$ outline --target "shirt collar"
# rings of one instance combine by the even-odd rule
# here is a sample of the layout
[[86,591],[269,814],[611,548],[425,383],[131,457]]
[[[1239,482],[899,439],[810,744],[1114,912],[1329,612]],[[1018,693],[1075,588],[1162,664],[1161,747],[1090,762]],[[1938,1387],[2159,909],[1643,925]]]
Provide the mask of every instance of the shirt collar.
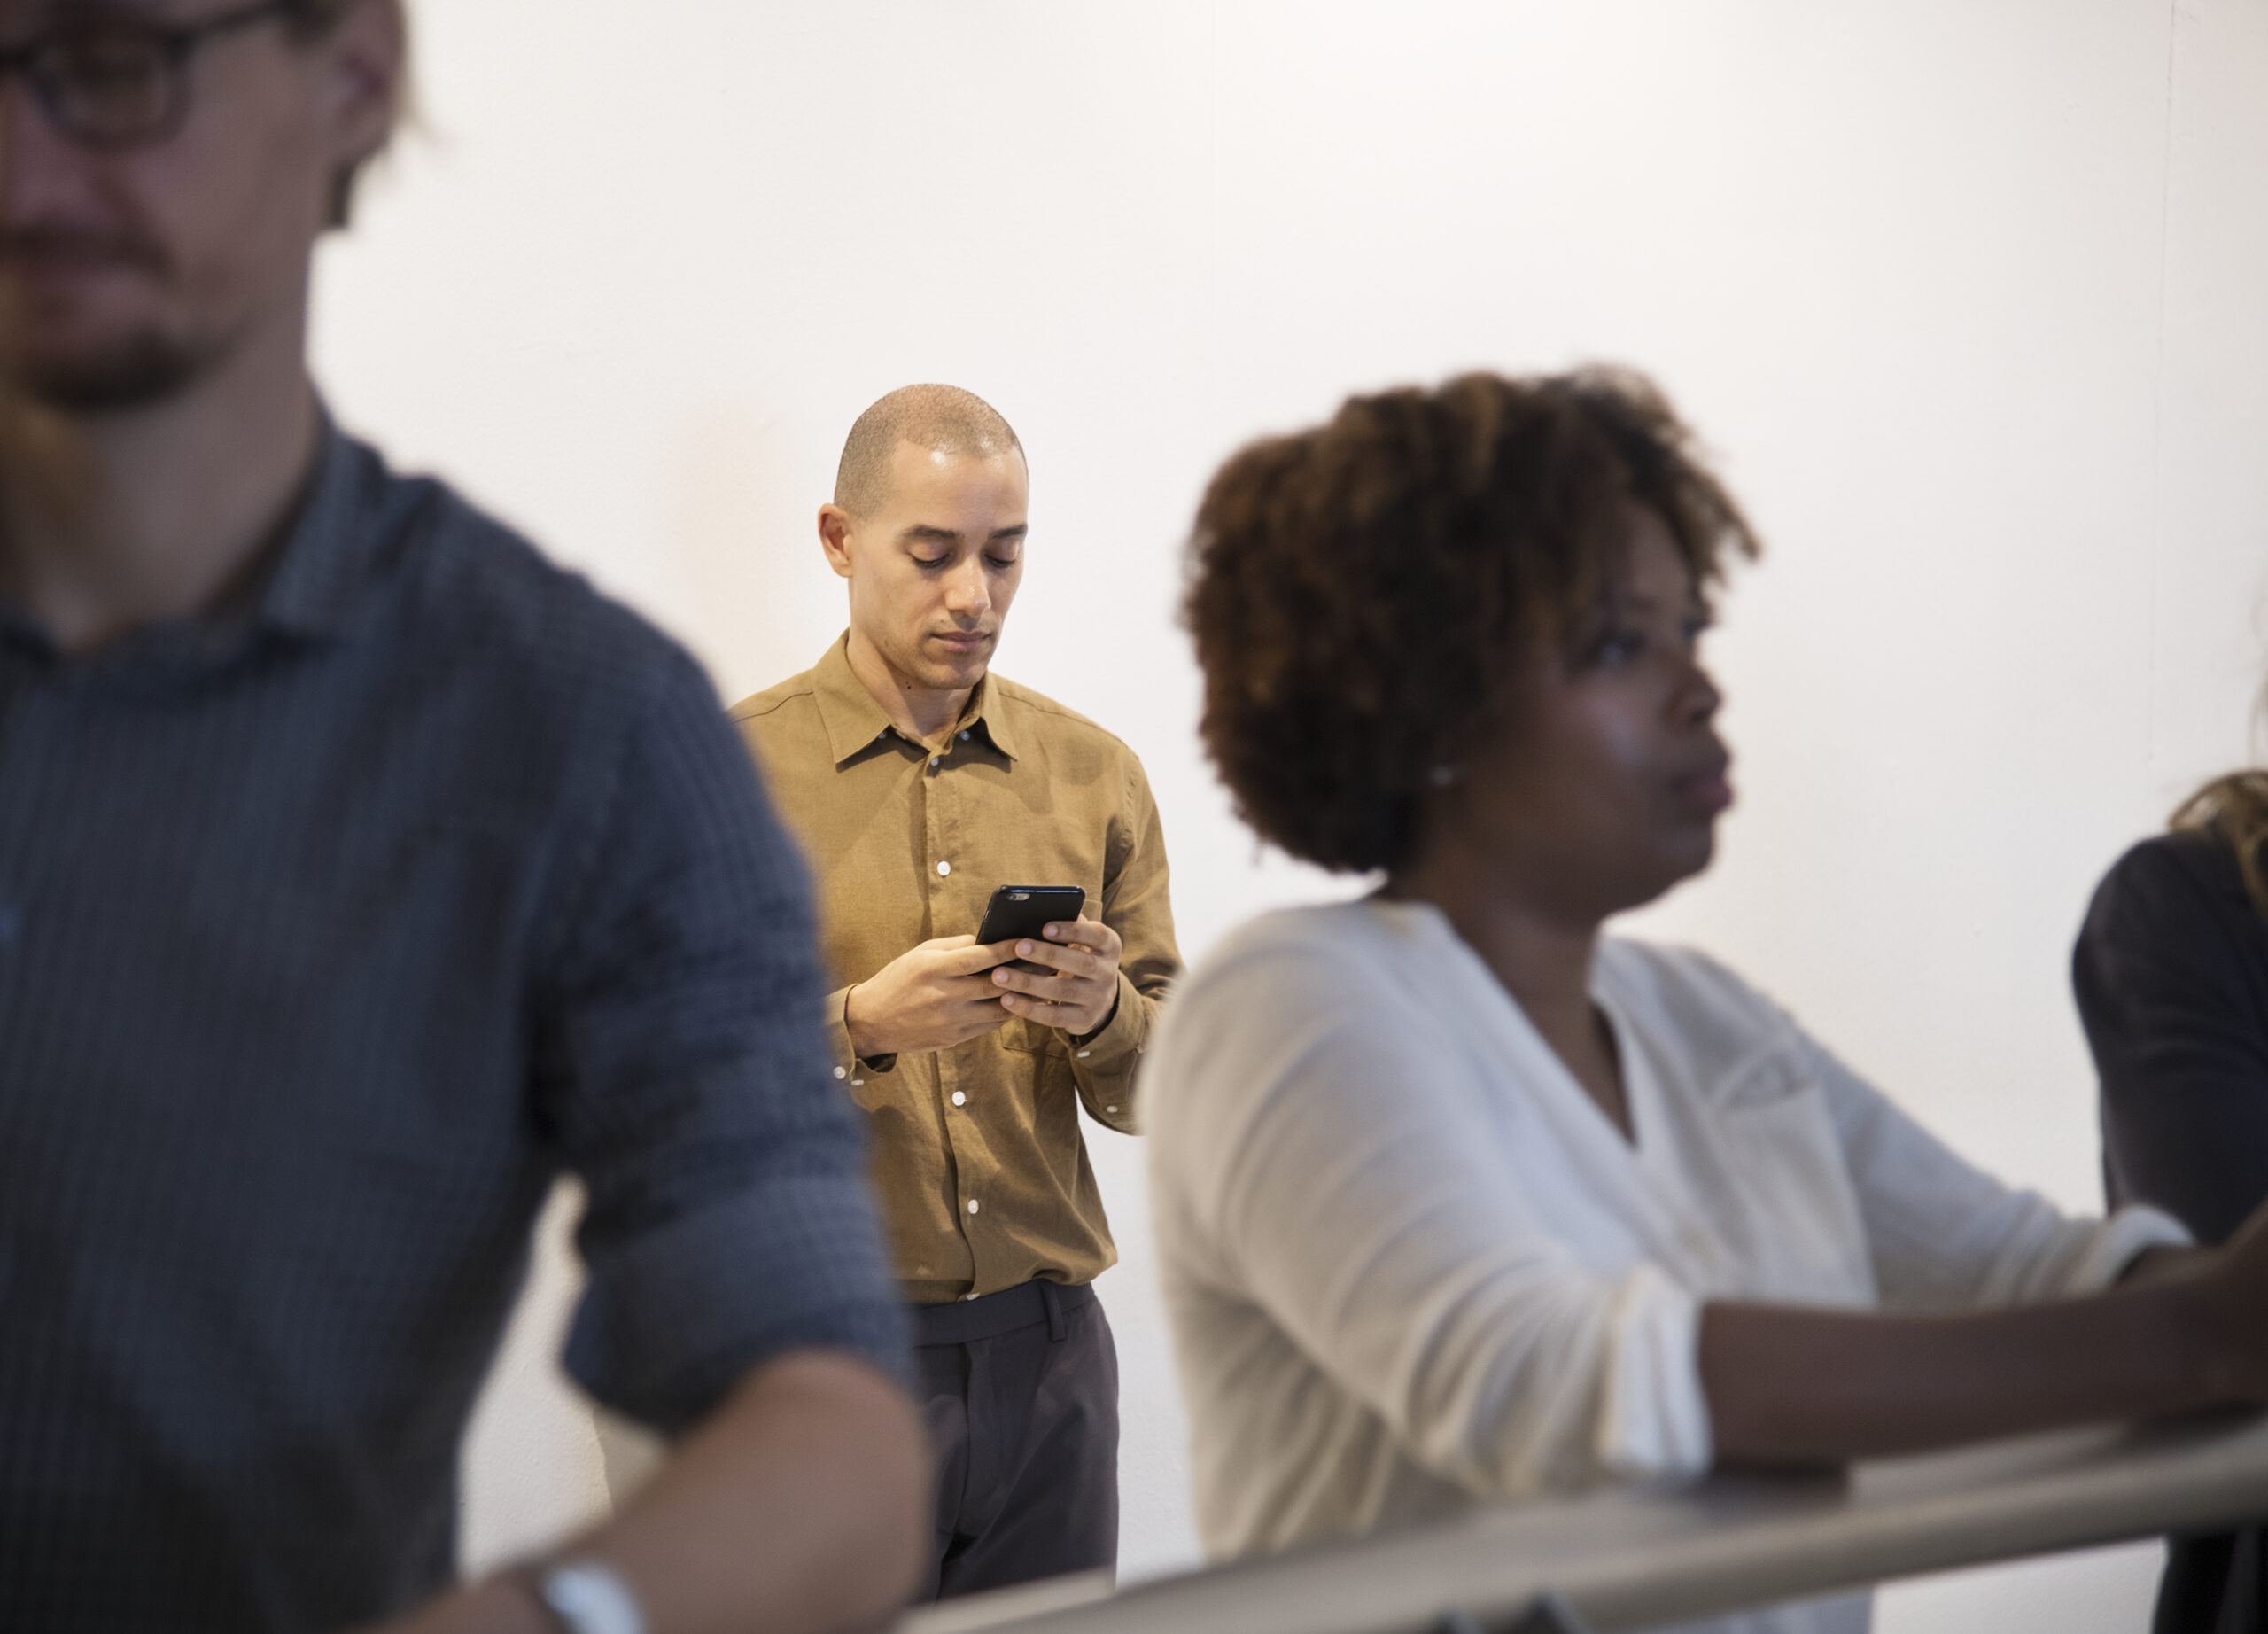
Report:
[[964,720],[965,727],[982,730],[996,750],[1012,761],[1019,758],[1008,717],[1010,712],[1004,685],[997,685],[989,672],[973,693]]
[[[153,626],[119,644],[120,648],[204,661],[239,652],[246,632],[268,631],[311,640],[338,634],[344,629],[372,576],[378,530],[370,513],[374,494],[383,488],[386,473],[376,453],[346,437],[322,408],[316,453],[285,537],[249,600],[209,619]],[[44,629],[15,604],[0,600],[0,639],[51,652]]]
[[369,581],[374,541],[365,512],[376,457],[341,432],[325,411],[315,463],[299,512],[251,612],[253,624],[291,634],[321,640],[343,631]]
[[847,655],[848,632],[830,647],[812,672],[814,697],[827,736],[830,754],[837,767],[871,745],[891,728],[889,720],[850,666]]
[[[830,647],[812,671],[813,693],[834,763],[838,767],[866,749],[891,728],[891,722],[851,668],[847,655],[848,632]],[[1017,756],[1013,733],[1003,719],[1005,698],[989,673],[974,690],[959,729],[981,729],[992,746],[1013,761]]]

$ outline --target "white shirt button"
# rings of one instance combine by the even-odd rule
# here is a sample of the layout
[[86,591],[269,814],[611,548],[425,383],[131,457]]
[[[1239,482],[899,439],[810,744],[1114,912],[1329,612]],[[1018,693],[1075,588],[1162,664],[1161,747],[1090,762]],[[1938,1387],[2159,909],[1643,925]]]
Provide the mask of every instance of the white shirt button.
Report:
[[950,875],[951,872],[951,865],[950,861],[941,860],[936,867],[936,872],[941,876]]
[[966,1105],[967,1096],[964,1092],[955,1092],[951,1098],[952,1105],[958,1108]]
[[980,1212],[980,1204],[978,1200],[971,1198],[967,1202],[967,1206],[968,1213],[973,1216]]
[[834,1076],[838,1081],[846,1078],[848,1075],[847,1069],[840,1066],[834,1069]]
[[970,736],[970,732],[965,729],[960,732],[959,735],[960,741],[967,741]]
[[1080,1059],[1088,1059],[1091,1055],[1091,1050],[1085,1049],[1082,1049],[1077,1052],[1077,1057]]
[[853,1086],[864,1086],[866,1080],[860,1079],[853,1079],[850,1081]]
[[1106,1106],[1105,1109],[1107,1114],[1115,1115],[1119,1112],[1120,1109],[1115,1105]]
[[942,756],[933,757],[929,763],[933,768],[939,766],[942,763]]

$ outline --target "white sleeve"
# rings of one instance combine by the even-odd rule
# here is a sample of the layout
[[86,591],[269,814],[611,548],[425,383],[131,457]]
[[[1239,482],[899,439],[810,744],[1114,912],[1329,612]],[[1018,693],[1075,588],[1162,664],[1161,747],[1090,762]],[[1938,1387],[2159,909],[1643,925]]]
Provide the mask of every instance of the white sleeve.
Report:
[[2176,1220],[2151,1208],[2129,1208],[2106,1219],[2066,1218],[2038,1193],[2011,1188],[1965,1161],[1807,1036],[1799,1044],[1825,1090],[1860,1203],[1884,1305],[1892,1309],[1954,1309],[2019,1303],[2094,1292],[2111,1285],[2136,1255],[2154,1246],[2186,1246],[2193,1239]]
[[1393,980],[1333,949],[1268,947],[1216,968],[1178,995],[1171,1083],[1153,1105],[1153,1160],[1164,1208],[1177,1208],[1201,1244],[1208,1274],[1262,1310],[1339,1386],[1379,1416],[1410,1458],[1482,1498],[1588,1484],[1604,1476],[1683,1476],[1708,1468],[1713,1442],[1697,1362],[1698,1310],[1695,1298],[1651,1265],[1611,1280],[1591,1273],[1537,1218],[1502,1157],[1503,1113],[1472,1054],[1395,995]]

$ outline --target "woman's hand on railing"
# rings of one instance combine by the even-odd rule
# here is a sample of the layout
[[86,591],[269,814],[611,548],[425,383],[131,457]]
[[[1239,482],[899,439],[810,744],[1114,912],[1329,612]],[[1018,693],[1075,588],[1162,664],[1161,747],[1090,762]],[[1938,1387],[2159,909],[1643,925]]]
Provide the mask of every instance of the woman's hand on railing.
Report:
[[1817,1464],[1931,1451],[2005,1436],[2215,1404],[2268,1402],[2268,1204],[2224,1249],[2149,1255],[2117,1288],[2089,1297],[1960,1314],[1901,1314],[1730,1303],[1706,1305],[1701,1330],[1700,1368],[1720,1463]]
[[2202,1296],[2197,1302],[2198,1333],[2208,1387],[2216,1401],[2268,1402],[2268,1203],[2262,1204],[2221,1249],[2200,1252],[2195,1262],[2178,1267],[2171,1280],[2195,1288]]

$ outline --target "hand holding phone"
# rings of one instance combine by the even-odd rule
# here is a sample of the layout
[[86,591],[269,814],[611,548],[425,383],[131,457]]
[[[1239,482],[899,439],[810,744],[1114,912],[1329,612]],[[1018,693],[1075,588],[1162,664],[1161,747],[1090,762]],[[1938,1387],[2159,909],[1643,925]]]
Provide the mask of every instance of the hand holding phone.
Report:
[[[1102,922],[1078,918],[1085,894],[1076,887],[1018,887],[996,891],[979,938],[983,945],[1008,942],[1020,956],[995,967],[990,974],[1006,1012],[1082,1038],[1100,1031],[1114,1016],[1118,998],[1118,969],[1123,944],[1116,932]],[[1051,938],[1045,933],[1048,925],[1059,925],[1061,933]]]
[[[1094,995],[1098,950],[1079,945],[1087,938],[1109,943],[1108,992],[1115,997],[1117,938],[1103,925],[1078,920],[1085,892],[1076,886],[1008,886],[994,891],[978,935],[939,938],[919,945],[850,989],[843,1017],[855,1052],[862,1058],[951,1047],[995,1030],[1014,1014],[1082,1031]],[[1002,959],[996,948],[1029,944],[1044,962]],[[1044,929],[1052,922],[1073,926],[1073,936],[1050,943]]]
[[[995,889],[976,935],[976,944],[986,946],[1028,939],[1041,939],[1046,924],[1077,921],[1086,898],[1083,887],[1012,885]],[[1037,969],[1026,963],[1025,969]]]
[[920,943],[850,989],[845,1002],[843,1019],[854,1052],[862,1059],[953,1047],[1000,1027],[1009,1018],[990,972],[1001,962],[993,949],[964,934]]

